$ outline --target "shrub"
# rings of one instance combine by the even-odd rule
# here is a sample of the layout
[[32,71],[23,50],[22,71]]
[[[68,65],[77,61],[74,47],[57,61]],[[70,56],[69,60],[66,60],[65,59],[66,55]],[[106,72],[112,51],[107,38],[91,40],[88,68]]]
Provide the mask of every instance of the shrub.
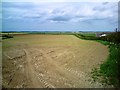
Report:
[[4,34],[6,35],[2,35],[2,39],[14,38],[13,37],[13,36],[9,34],[8,35]]

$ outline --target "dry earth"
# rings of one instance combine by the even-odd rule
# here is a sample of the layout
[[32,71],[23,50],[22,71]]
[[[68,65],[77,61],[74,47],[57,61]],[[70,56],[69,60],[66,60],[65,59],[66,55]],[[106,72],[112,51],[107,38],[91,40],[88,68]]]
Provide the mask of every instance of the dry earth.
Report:
[[95,67],[99,67],[102,62],[105,61],[108,56],[108,48],[105,46],[97,42],[84,40],[81,40],[76,37],[72,35],[21,35],[19,36],[15,36],[15,37],[11,39],[7,39],[3,41],[3,51],[2,55],[3,59],[2,58],[3,63],[2,67],[3,71],[3,87],[24,88],[75,88],[93,88],[98,87],[96,88],[104,87],[101,83],[93,81],[90,74],[91,70]]

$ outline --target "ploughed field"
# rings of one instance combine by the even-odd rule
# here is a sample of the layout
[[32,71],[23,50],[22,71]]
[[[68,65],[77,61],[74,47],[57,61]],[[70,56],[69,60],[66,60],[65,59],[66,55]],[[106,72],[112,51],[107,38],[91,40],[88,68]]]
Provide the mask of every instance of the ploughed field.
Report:
[[96,82],[92,80],[90,72],[96,67],[99,67],[101,63],[103,63],[107,58],[109,53],[108,52],[108,48],[105,46],[99,43],[94,41],[82,40],[72,35],[44,35],[34,34],[30,34],[28,35],[16,35],[14,38],[8,39],[3,40],[2,65],[3,83],[3,87],[18,88],[23,88],[21,87],[28,88],[88,88],[93,87],[91,88],[98,87],[103,87],[102,83]]

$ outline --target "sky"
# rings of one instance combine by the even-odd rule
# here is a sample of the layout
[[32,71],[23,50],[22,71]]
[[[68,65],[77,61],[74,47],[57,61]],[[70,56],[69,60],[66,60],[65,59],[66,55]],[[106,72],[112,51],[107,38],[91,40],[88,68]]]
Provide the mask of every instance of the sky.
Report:
[[75,0],[66,1],[62,0],[54,1],[56,0],[51,0],[51,2],[46,0],[42,0],[38,2],[38,0],[32,0],[30,1],[26,0],[26,2],[21,0],[21,1],[14,2],[14,0],[4,0],[2,3],[2,30],[5,31],[48,31],[114,31],[114,29],[118,27],[118,2],[114,0],[114,3],[113,1],[109,2],[108,1],[104,2],[99,2],[99,0],[95,0],[98,2],[93,2],[85,1],[87,2],[82,2]]

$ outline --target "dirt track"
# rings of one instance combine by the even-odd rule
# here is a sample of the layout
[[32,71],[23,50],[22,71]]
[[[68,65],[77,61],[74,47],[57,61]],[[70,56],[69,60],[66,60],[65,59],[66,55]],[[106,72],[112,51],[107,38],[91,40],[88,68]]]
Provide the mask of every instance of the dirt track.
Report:
[[21,88],[19,87],[40,88],[70,88],[74,87],[79,88],[77,87],[84,88],[88,88],[93,87],[91,88],[99,87],[103,87],[100,83],[96,82],[93,81],[90,75],[91,70],[95,67],[99,67],[99,63],[100,64],[107,58],[108,54],[108,48],[105,46],[97,42],[89,41],[85,40],[81,40],[74,36],[70,35],[24,35],[22,36],[17,36],[14,38],[10,40],[5,40],[3,43],[3,86],[6,87],[14,87]]

